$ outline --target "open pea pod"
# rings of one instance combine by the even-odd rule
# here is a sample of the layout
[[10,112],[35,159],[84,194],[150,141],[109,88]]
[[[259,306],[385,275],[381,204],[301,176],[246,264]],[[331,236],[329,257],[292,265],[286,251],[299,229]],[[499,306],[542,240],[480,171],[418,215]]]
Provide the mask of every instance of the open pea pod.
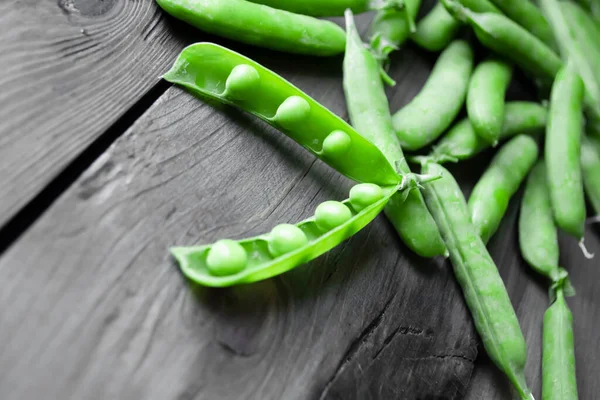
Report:
[[275,227],[270,233],[236,241],[226,239],[207,245],[187,247],[174,247],[170,249],[172,254],[179,264],[182,271],[187,278],[201,285],[215,287],[223,287],[260,281],[286,272],[323,254],[358,232],[373,220],[383,209],[393,195],[399,190],[407,193],[422,183],[438,179],[440,176],[434,176],[407,174],[400,185],[383,187],[368,183],[355,185],[350,192],[350,197],[342,202],[328,201],[318,205],[314,216],[294,225],[282,224]]
[[184,49],[171,69],[162,77],[168,81],[179,85],[196,95],[217,100],[223,103],[238,107],[255,115],[275,127],[300,144],[339,172],[356,181],[373,183],[383,186],[397,185],[401,178],[380,150],[356,131],[350,125],[280,76],[242,55],[212,43],[197,43]]

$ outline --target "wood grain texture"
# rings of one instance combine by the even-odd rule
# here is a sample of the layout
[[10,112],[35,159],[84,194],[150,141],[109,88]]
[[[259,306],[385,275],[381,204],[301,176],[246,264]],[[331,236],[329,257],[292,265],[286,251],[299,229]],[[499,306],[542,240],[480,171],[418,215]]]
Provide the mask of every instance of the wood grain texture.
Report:
[[186,41],[195,38],[182,39],[181,32],[170,28],[172,21],[166,19],[153,0],[7,0],[0,2],[0,69],[2,73],[0,80],[0,227],[33,197],[72,160],[112,125],[137,101],[154,86]]
[[[424,260],[412,255],[400,242],[388,221],[381,217],[350,240],[320,258],[285,275],[256,284],[221,291],[188,285],[166,250],[170,246],[210,242],[223,237],[239,238],[267,232],[277,223],[298,221],[309,216],[321,201],[345,198],[352,183],[273,129],[249,115],[227,108],[203,103],[178,88],[171,88],[3,255],[0,266],[0,343],[0,398],[121,399],[341,399],[390,398],[459,399],[464,395],[476,353],[476,336],[449,266],[438,260]],[[253,50],[251,56],[278,72],[334,111],[346,118],[341,75],[341,57],[315,63],[313,59]],[[431,64],[408,49],[412,62],[398,62],[391,74],[399,81],[398,92],[404,92],[428,75]],[[358,19],[364,31],[366,19]]]

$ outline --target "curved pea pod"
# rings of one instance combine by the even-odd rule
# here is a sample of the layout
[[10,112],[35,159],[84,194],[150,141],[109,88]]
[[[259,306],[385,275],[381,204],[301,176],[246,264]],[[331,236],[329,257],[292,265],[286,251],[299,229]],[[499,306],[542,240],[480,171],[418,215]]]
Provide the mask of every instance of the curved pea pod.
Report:
[[217,100],[223,103],[236,106],[251,113],[277,128],[335,169],[346,176],[359,182],[371,182],[384,186],[398,184],[400,177],[381,151],[344,121],[283,78],[246,57],[213,43],[198,43],[184,49],[171,69],[164,76],[165,80],[178,84],[198,96]]
[[476,133],[495,147],[500,137],[504,120],[505,98],[505,94],[512,76],[512,66],[504,61],[497,59],[490,59],[480,63],[475,69],[470,82],[466,101],[468,117]]
[[556,299],[544,314],[543,326],[542,384],[542,400],[578,400],[574,349],[573,316],[567,304],[563,287],[557,287],[556,292]]
[[254,3],[262,4],[271,7],[295,13],[317,17],[326,17],[343,16],[346,9],[350,9],[355,13],[362,13],[370,10],[376,8],[381,1],[375,0],[330,0],[326,1],[320,0],[248,0]]
[[429,13],[418,22],[416,32],[411,35],[411,39],[419,46],[429,51],[439,51],[446,47],[455,37],[462,24],[450,15],[442,4],[438,2]]
[[583,128],[583,83],[575,71],[568,65],[558,73],[552,88],[548,123],[546,131],[545,150],[545,156],[550,196],[556,224],[564,231],[579,239],[583,239],[585,220],[585,203],[581,171],[580,158],[581,137]]
[[589,59],[593,58],[591,54],[586,53],[583,43],[576,39],[572,33],[566,18],[561,9],[559,0],[540,0],[539,5],[543,13],[550,23],[562,58],[572,63],[573,67],[582,79],[585,86],[585,98],[586,110],[595,121],[600,121],[600,80],[597,72],[589,61]]
[[388,54],[402,45],[416,29],[414,21],[421,5],[421,0],[403,0],[397,3],[403,6],[398,6],[394,7],[392,1],[390,6],[381,8],[374,17],[370,27],[370,37],[373,39],[371,45],[381,63],[386,63]]
[[320,204],[317,208],[313,217],[293,225],[283,224],[274,228],[271,233],[237,241],[222,240],[210,245],[187,247],[174,247],[170,249],[185,276],[189,279],[204,286],[223,287],[260,281],[281,274],[310,261],[323,254],[358,232],[375,218],[383,209],[391,197],[399,190],[411,191],[421,182],[426,182],[439,177],[406,175],[402,185],[382,188],[373,184],[360,184],[352,188],[349,199],[342,202],[330,201]]
[[468,43],[462,40],[455,40],[440,55],[429,78],[420,92],[413,100],[393,115],[394,128],[403,148],[407,150],[417,150],[427,145],[437,139],[456,117],[460,111],[464,103],[473,67],[473,52]]
[[570,2],[560,2],[560,9],[569,29],[569,31],[573,36],[574,40],[579,44],[586,57],[585,57],[595,74],[596,80],[600,81],[600,27],[588,13],[575,3]]
[[500,275],[482,240],[471,223],[466,201],[452,174],[438,164],[425,162],[423,169],[424,173],[442,174],[442,178],[425,186],[423,192],[428,206],[447,245],[456,278],[462,289],[465,300],[471,312],[474,323],[488,355],[498,368],[504,372],[519,394],[520,399],[533,399],[525,381],[524,369],[526,361],[526,344],[515,313]]
[[[404,158],[403,152],[393,127],[388,102],[381,79],[379,79],[379,65],[369,49],[363,45],[353,20],[351,12],[348,11],[346,17],[347,45],[344,61],[344,89],[348,111],[352,125],[380,149],[391,164],[397,165],[402,174],[409,174],[410,170]],[[391,221],[404,243],[413,251],[423,257],[432,257],[444,254],[446,249],[437,227],[426,206],[421,193],[416,190],[409,193],[405,200],[400,192],[392,198],[385,209],[386,216]]]
[[339,26],[330,21],[320,20],[312,17],[296,14],[243,0],[228,0],[224,1],[206,0],[156,0],[160,7],[172,16],[206,32],[234,40],[266,48],[292,53],[320,56],[329,56],[342,53],[345,46],[345,33]]
[[547,45],[552,48],[556,47],[552,30],[548,22],[544,17],[538,7],[529,0],[491,0],[506,16],[514,21],[541,40]]
[[455,0],[441,0],[451,14],[456,18],[469,24],[473,29],[480,42],[487,47],[510,60],[525,71],[530,73],[542,81],[551,82],[562,65],[560,57],[549,47],[543,42],[525,29],[505,16],[492,12],[477,13],[461,5]]
[[534,164],[538,156],[538,149],[535,140],[525,135],[519,135],[503,146],[492,160],[490,165],[475,186],[468,201],[468,205],[473,225],[483,241],[487,243],[497,229],[507,209],[510,198],[514,195]]
[[519,244],[522,256],[531,267],[546,278],[553,280],[558,272],[559,254],[558,234],[554,222],[544,161],[540,159],[532,169],[527,180],[520,211],[519,222]]
[[581,154],[581,166],[585,191],[595,214],[595,217],[591,220],[597,220],[600,213],[600,140],[596,138],[584,136],[582,139]]
[[[430,154],[425,158],[438,162],[442,162],[463,160],[471,158],[490,146],[490,143],[479,136],[475,132],[472,125],[468,119],[464,119],[455,124],[441,139]],[[499,140],[505,140],[510,138],[519,133],[530,134],[535,134],[543,131],[546,127],[547,113],[547,109],[539,103],[515,101],[517,102],[507,102],[505,106],[504,120]]]

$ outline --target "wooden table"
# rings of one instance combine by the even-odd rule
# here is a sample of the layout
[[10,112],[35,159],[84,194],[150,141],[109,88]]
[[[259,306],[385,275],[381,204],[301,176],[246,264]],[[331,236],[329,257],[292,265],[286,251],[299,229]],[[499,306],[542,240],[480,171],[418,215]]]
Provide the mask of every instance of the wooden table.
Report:
[[[352,183],[273,129],[249,115],[229,108],[210,106],[159,79],[185,44],[211,40],[240,51],[279,73],[339,115],[347,119],[342,87],[341,57],[322,59],[296,56],[245,46],[201,33],[163,14],[152,0],[4,0],[0,5],[0,338],[0,399],[509,399],[509,384],[478,351],[478,339],[448,262],[417,258],[402,245],[389,223],[382,216],[350,240],[315,261],[282,276],[256,284],[223,290],[195,287],[186,282],[166,250],[169,246],[210,242],[223,237],[239,238],[266,232],[277,223],[303,220],[325,199],[344,199]],[[529,346],[528,381],[539,398],[541,321],[547,304],[547,285],[526,267],[519,255],[515,227],[519,204],[516,199],[489,247],[505,281]],[[597,398],[600,350],[598,262],[586,262],[572,239],[561,238],[562,262],[571,272],[578,295],[569,301],[574,313],[580,399]],[[391,74],[399,84],[389,92],[391,109],[396,110],[416,95],[429,73],[436,57],[409,46],[393,56]],[[453,169],[468,193],[489,159],[489,153]],[[599,234],[588,230],[587,245],[600,253]],[[521,81],[512,89],[512,98],[527,98],[528,91]],[[364,14],[357,19],[364,34],[370,17]]]

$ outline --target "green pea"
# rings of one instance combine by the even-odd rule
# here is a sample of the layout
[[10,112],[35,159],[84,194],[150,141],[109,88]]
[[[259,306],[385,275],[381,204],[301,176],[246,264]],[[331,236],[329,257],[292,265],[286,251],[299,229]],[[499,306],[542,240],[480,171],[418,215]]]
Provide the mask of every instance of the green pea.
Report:
[[347,153],[352,143],[350,136],[344,131],[337,130],[332,132],[327,136],[323,142],[323,147],[321,153],[326,156],[330,157],[335,156],[340,156]]
[[269,251],[273,257],[278,257],[282,255],[298,249],[304,246],[308,243],[308,239],[305,233],[297,226],[289,224],[281,224],[273,228],[269,236],[268,243]]
[[455,0],[441,0],[450,14],[459,20],[467,23],[472,26],[477,37],[482,44],[487,47],[510,60],[527,72],[544,81],[552,81],[563,63],[560,58],[554,51],[538,38],[519,25],[503,15],[488,12],[482,13],[476,13],[460,4]]
[[228,239],[222,239],[214,244],[209,251],[206,260],[206,265],[211,274],[217,276],[226,276],[236,274],[244,270],[248,262],[248,257],[246,251],[238,242]]
[[290,96],[280,105],[274,118],[275,121],[283,127],[287,129],[292,129],[298,126],[298,124],[306,120],[310,113],[310,106],[306,100],[299,96]]
[[358,184],[351,188],[349,195],[350,203],[354,209],[358,212],[380,200],[384,195],[383,191],[380,186],[373,184],[367,183],[362,184]]
[[[364,46],[350,12],[347,12],[346,19],[347,45],[343,64],[344,76],[344,90],[348,112],[353,126],[381,150],[390,163],[397,166],[401,174],[406,176],[410,171],[394,129],[388,103],[383,84],[379,77],[379,64],[371,52]],[[390,220],[404,243],[413,251],[423,257],[432,257],[445,254],[446,249],[437,227],[427,208],[419,190],[412,190],[407,193],[394,194],[385,209],[386,216]]]
[[316,208],[315,215],[315,221],[320,230],[327,232],[343,224],[352,218],[352,213],[348,207],[342,203],[337,201],[327,201],[322,203]]
[[582,81],[575,71],[568,65],[560,70],[552,87],[548,125],[546,130],[545,155],[550,196],[555,220],[559,228],[579,239],[583,239],[586,213],[580,162],[581,137],[583,128],[583,116],[582,111],[584,90]]
[[172,16],[208,33],[254,45],[286,52],[319,56],[329,56],[338,54],[343,52],[345,44],[345,35],[342,29],[336,24],[330,21],[322,20],[277,9],[243,0],[227,0],[223,1],[207,0],[156,0],[160,7]]
[[455,37],[462,24],[450,15],[442,4],[438,2],[430,12],[418,22],[416,32],[410,37],[416,44],[425,49],[431,51],[439,51],[445,48]]
[[408,104],[393,115],[393,122],[395,130],[403,149],[414,151],[427,145],[439,137],[452,123],[460,111],[464,103],[473,67],[473,52],[468,43],[462,40],[455,40],[440,55],[426,83],[418,95]]
[[470,82],[466,101],[468,117],[476,133],[493,146],[497,144],[501,134],[504,121],[505,99],[505,94],[512,76],[512,68],[510,64],[498,59],[491,59],[481,62],[475,69],[472,78]]
[[538,149],[535,140],[525,135],[519,135],[503,146],[494,157],[489,166],[475,186],[469,198],[468,205],[473,225],[485,244],[497,230],[508,206],[510,198],[514,195],[538,157]]
[[260,76],[257,70],[252,66],[245,64],[241,64],[236,66],[235,66],[228,77],[225,85],[226,89],[224,93],[224,96],[238,100],[244,99],[255,92],[260,83]]
[[424,165],[423,172],[427,174],[442,175],[442,178],[425,186],[423,192],[428,206],[448,247],[450,258],[456,278],[462,289],[465,300],[485,349],[490,358],[499,369],[504,372],[517,391],[521,399],[526,400],[533,399],[526,383],[524,370],[527,356],[526,345],[518,320],[499,272],[484,244],[471,222],[466,202],[461,190],[451,173],[439,165],[431,162]]

